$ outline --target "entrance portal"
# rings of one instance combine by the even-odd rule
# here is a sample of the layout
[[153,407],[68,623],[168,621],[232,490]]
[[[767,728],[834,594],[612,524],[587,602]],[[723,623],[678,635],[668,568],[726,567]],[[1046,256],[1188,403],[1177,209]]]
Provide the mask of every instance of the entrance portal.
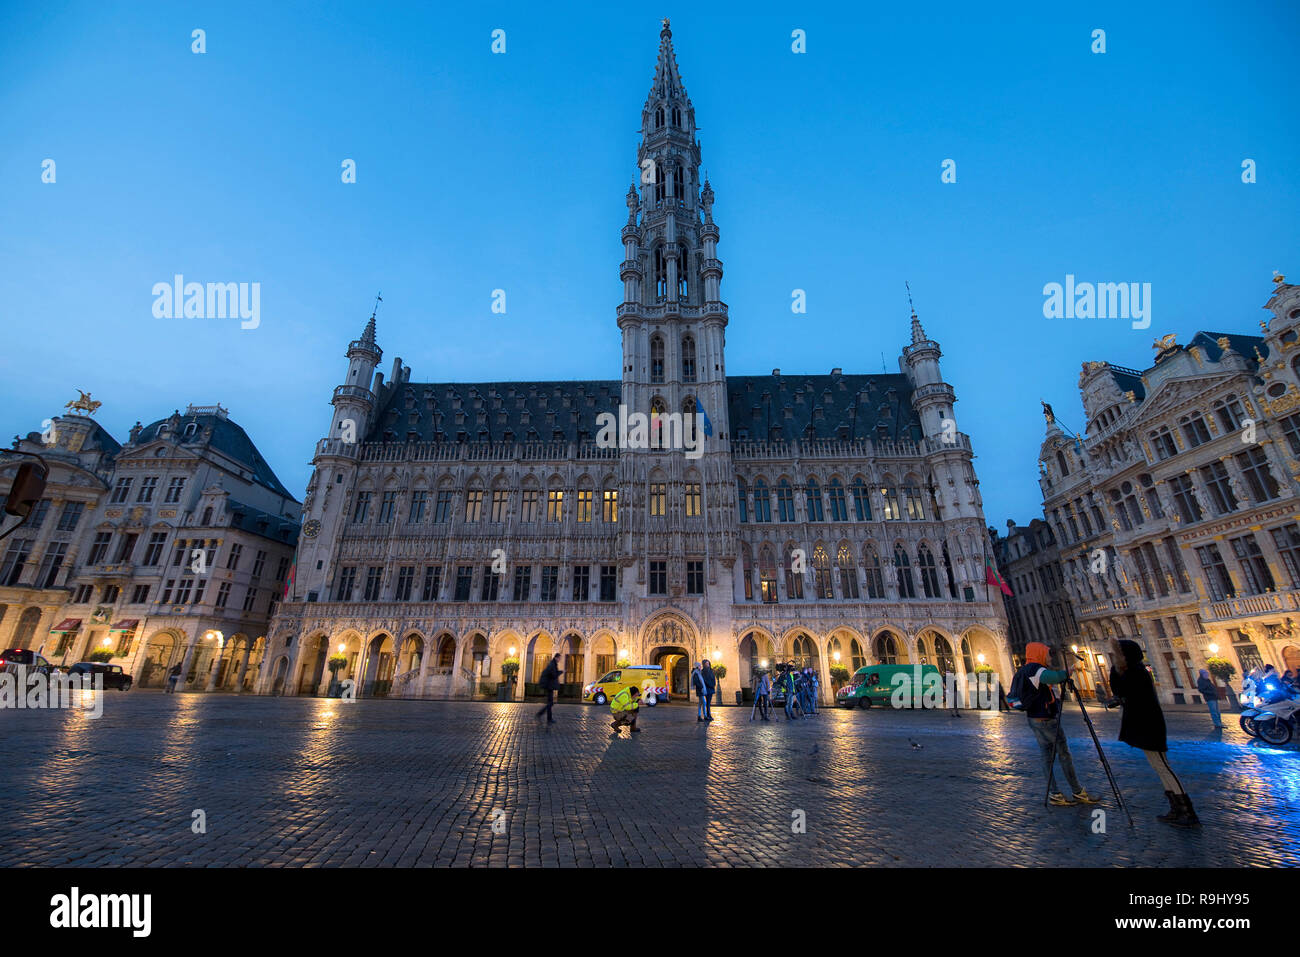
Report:
[[689,684],[691,665],[689,652],[682,646],[661,646],[652,650],[649,656],[650,662],[663,668],[667,676],[671,696],[685,699],[689,697]]

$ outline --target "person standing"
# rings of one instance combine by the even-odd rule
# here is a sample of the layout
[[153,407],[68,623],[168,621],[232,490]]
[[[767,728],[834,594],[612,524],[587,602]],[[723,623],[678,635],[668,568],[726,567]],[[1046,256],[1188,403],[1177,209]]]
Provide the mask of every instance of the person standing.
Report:
[[795,716],[795,706],[797,691],[797,684],[793,668],[787,667],[782,672],[778,682],[784,696],[784,710],[788,720],[793,720]]
[[1207,669],[1200,669],[1197,685],[1198,690],[1204,698],[1216,730],[1222,730],[1223,726],[1220,713],[1219,696],[1213,681]]
[[700,663],[696,662],[692,669],[691,682],[691,689],[697,698],[697,722],[702,722],[706,720],[707,708],[707,692]]
[[560,683],[560,676],[563,672],[559,667],[560,654],[556,653],[545,668],[540,678],[540,684],[546,695],[546,703],[536,714],[536,718],[540,719],[544,713],[547,717],[547,723],[555,723],[552,713],[555,695]]
[[169,670],[167,678],[167,693],[174,693],[181,674],[182,667],[180,663],[177,663]]
[[760,673],[755,690],[756,706],[764,721],[770,720],[769,714],[770,708],[771,681],[768,673],[765,671]]
[[1030,727],[1038,744],[1049,788],[1055,788],[1054,764],[1058,764],[1073,792],[1073,797],[1069,797],[1059,790],[1050,790],[1049,801],[1053,806],[1067,806],[1078,803],[1095,804],[1099,801],[1090,795],[1078,779],[1066,739],[1060,727],[1059,719],[1062,701],[1052,686],[1064,686],[1069,679],[1069,672],[1046,668],[1050,651],[1047,644],[1032,642],[1026,645],[1025,653],[1026,661],[1013,678],[1012,686],[1013,698],[1018,691]]
[[819,677],[815,669],[810,669],[810,687],[809,692],[810,713],[816,714],[817,703],[820,685]]
[[707,658],[702,661],[702,668],[701,672],[706,691],[705,698],[705,711],[704,720],[708,721],[712,721],[711,706],[713,696],[717,686],[717,679]]
[[1121,700],[1122,710],[1119,740],[1142,751],[1164,786],[1170,809],[1167,814],[1158,815],[1156,819],[1181,827],[1194,827],[1200,823],[1189,797],[1168,763],[1166,726],[1151,676],[1143,662],[1143,651],[1136,642],[1126,639],[1112,640],[1112,661],[1110,683],[1115,695]]

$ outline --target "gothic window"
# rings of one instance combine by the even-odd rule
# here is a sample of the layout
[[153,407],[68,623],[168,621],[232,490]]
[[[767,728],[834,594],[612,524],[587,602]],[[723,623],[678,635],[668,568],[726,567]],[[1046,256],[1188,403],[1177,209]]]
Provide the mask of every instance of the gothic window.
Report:
[[874,547],[867,545],[864,550],[864,565],[867,593],[867,597],[873,599],[884,599],[885,593],[881,564],[879,556]]
[[943,544],[941,558],[946,574],[949,595],[952,599],[957,597],[957,590],[950,556],[947,545]]
[[816,664],[816,646],[808,635],[802,633],[793,641],[793,649],[792,662],[800,669],[812,667]]
[[940,635],[934,634],[934,641],[935,655],[936,659],[935,663],[941,673],[955,673],[955,666],[952,648],[947,639]]
[[828,552],[822,545],[818,544],[814,548],[813,558],[814,580],[816,597],[823,599],[833,599],[834,597]]
[[744,599],[748,601],[753,601],[753,565],[752,552],[748,544],[741,544],[742,569],[744,578]]
[[871,520],[871,514],[868,491],[865,481],[860,477],[854,480],[852,490],[854,502],[855,515],[856,521],[867,521]]
[[823,505],[820,487],[814,477],[809,477],[806,488],[807,521],[824,521]]
[[684,168],[680,166],[676,166],[672,168],[673,180],[673,197],[676,205],[680,207],[685,205],[684,201],[686,192],[686,173]]
[[788,480],[783,479],[778,484],[777,493],[779,520],[783,522],[795,522],[795,515],[793,501],[793,490]]
[[[662,300],[667,296],[667,264],[663,245],[658,245],[654,251],[653,266],[655,286],[655,292],[657,299]],[[661,190],[662,186],[657,184],[656,189]]]
[[679,106],[674,105],[671,109],[671,122],[672,126],[680,129],[682,126],[682,112]]
[[771,522],[771,501],[767,485],[763,479],[759,479],[754,484],[754,522]]
[[898,645],[893,633],[885,632],[875,639],[875,655],[880,664],[893,665],[898,663]]
[[654,121],[656,130],[664,127],[665,117],[665,112],[662,106],[656,108]]
[[796,563],[795,546],[791,545],[786,547],[785,564],[787,598],[795,600],[804,598],[803,589],[803,572],[795,570]]
[[766,543],[760,547],[759,562],[762,601],[766,603],[773,603],[778,602],[775,551],[772,545]]
[[656,335],[651,338],[650,347],[651,374],[650,379],[652,384],[660,384],[664,382],[665,369],[664,364],[664,342],[661,336]]
[[880,491],[882,496],[883,504],[883,516],[885,520],[899,520],[902,516],[901,510],[899,505],[897,488],[893,486],[883,486]]
[[694,338],[687,335],[682,341],[682,381],[688,383],[694,383],[696,379],[696,352]]
[[855,600],[859,598],[859,591],[855,564],[848,543],[844,542],[838,548],[836,562],[840,576],[842,597],[847,600]]
[[920,570],[923,590],[926,598],[940,598],[941,596],[935,560],[928,546],[922,544],[918,551],[918,563]]
[[737,483],[738,496],[737,500],[738,514],[738,522],[743,523],[748,523],[747,489],[746,484],[743,479],[739,479]]
[[843,485],[838,478],[833,478],[830,482],[828,488],[828,495],[830,506],[831,520],[839,522],[847,521],[848,516]]
[[894,561],[897,575],[899,594],[899,598],[915,599],[916,595],[915,581],[912,572],[908,556],[902,544],[898,543],[895,548]]

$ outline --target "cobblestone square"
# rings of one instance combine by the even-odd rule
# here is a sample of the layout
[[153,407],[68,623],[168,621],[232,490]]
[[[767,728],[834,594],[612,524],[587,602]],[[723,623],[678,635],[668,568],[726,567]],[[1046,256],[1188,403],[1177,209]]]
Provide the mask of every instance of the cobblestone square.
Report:
[[[1119,715],[1093,710],[1094,722],[1137,822],[1131,831],[1107,790],[1105,778],[1077,710],[1065,721],[1070,746],[1086,786],[1105,797],[1106,833],[1093,833],[1090,808],[1044,808],[1042,768],[1023,715],[829,710],[797,723],[749,721],[749,708],[718,708],[712,724],[697,723],[693,706],[642,708],[644,734],[611,738],[607,708],[557,705],[555,725],[538,724],[532,706],[519,704],[249,697],[135,691],[109,695],[99,720],[66,710],[0,712],[0,788],[10,812],[0,816],[0,866],[164,866],[882,866],[1217,866],[1297,863],[1300,841],[1294,812],[1300,768],[1295,750],[1260,747],[1234,726],[1216,735],[1204,714],[1169,713],[1171,762],[1195,800],[1204,827],[1185,832],[1154,821],[1165,800],[1142,755],[1114,740]],[[193,833],[196,810],[203,812],[207,833]],[[806,833],[793,833],[798,811],[806,821]]]

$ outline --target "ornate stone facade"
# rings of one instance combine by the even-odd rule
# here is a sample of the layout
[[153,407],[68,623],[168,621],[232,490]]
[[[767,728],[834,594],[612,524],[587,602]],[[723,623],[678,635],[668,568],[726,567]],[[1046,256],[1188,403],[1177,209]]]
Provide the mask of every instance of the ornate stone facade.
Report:
[[1109,637],[1130,637],[1142,643],[1166,702],[1196,703],[1195,675],[1210,655],[1226,658],[1241,672],[1262,663],[1300,669],[1300,403],[1300,288],[1278,277],[1266,308],[1273,316],[1256,336],[1201,332],[1185,347],[1168,335],[1156,341],[1154,365],[1142,372],[1101,362],[1084,363],[1079,382],[1088,428],[1078,440],[1067,436],[1050,413],[1040,459],[1044,512],[1059,540],[1066,583],[1072,597],[1080,628],[1067,639],[1085,646],[1095,667]]
[[[133,675],[136,686],[161,687],[169,667],[182,665],[182,690],[252,689],[265,647],[265,628],[288,575],[298,532],[299,507],[246,435],[221,406],[188,408],[144,427],[137,423],[123,446],[88,416],[95,410],[82,406],[72,414],[50,419],[46,431],[15,440],[14,448],[41,456],[50,468],[44,497],[24,524],[4,540],[0,558],[0,647],[31,647],[56,664],[71,665],[101,651]],[[0,482],[7,482],[23,458],[5,456],[0,465]]]
[[[525,688],[552,653],[563,653],[568,682],[591,682],[620,659],[668,664],[675,693],[684,693],[687,663],[704,657],[727,665],[726,691],[749,686],[753,664],[781,658],[817,665],[828,697],[832,665],[925,658],[961,675],[983,662],[1006,669],[1005,619],[984,588],[985,526],[969,438],[955,429],[953,388],[941,378],[939,350],[914,315],[897,374],[728,376],[724,350],[729,311],[721,296],[713,188],[702,178],[693,106],[683,87],[665,24],[652,88],[643,110],[638,181],[628,191],[618,321],[623,345],[620,378],[596,382],[415,383],[399,358],[384,379],[374,317],[348,348],[346,379],[334,390],[331,430],[317,445],[294,590],[277,611],[262,692],[325,693],[329,658],[346,658],[338,677],[356,681],[362,694],[464,697],[495,687],[506,658],[521,658]],[[657,414],[660,425],[677,412],[703,429],[698,453],[601,442],[601,415]]]

